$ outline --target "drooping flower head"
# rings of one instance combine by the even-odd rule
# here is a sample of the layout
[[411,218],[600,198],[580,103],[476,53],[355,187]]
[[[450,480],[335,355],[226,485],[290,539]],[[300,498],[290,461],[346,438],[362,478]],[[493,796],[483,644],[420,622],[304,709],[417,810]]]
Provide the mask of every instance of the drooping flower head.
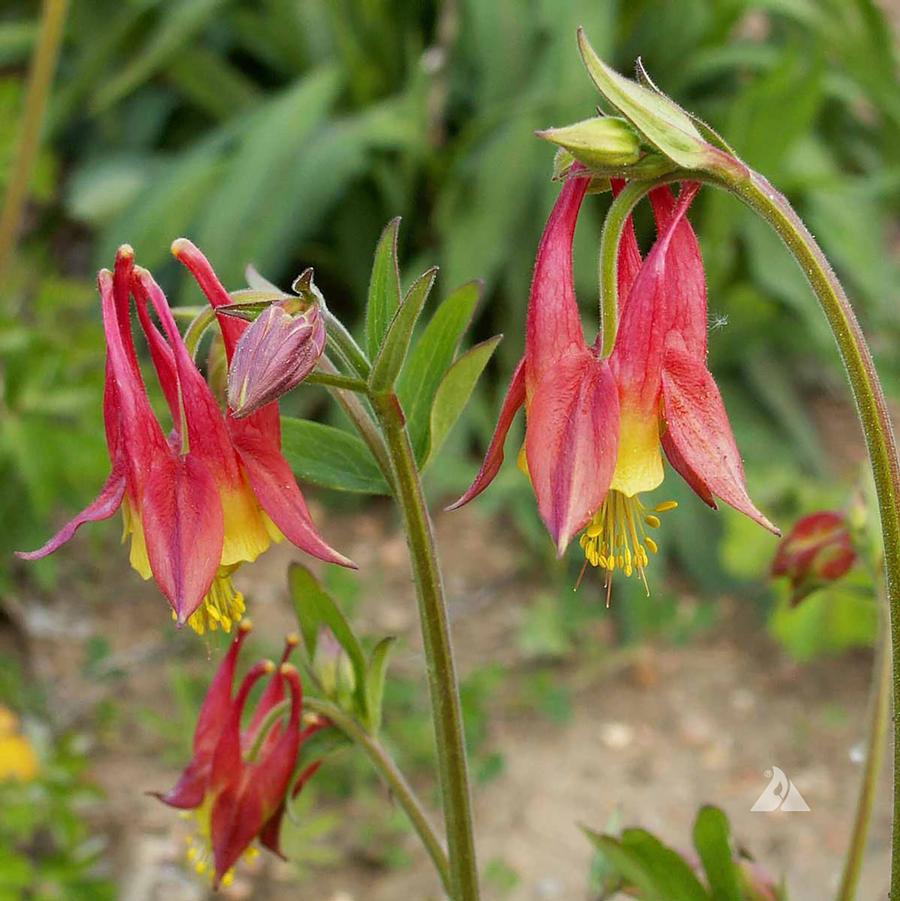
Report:
[[[304,741],[328,723],[318,719],[307,725],[302,725],[302,687],[298,672],[287,660],[298,640],[289,635],[280,666],[266,660],[254,664],[234,692],[235,674],[240,651],[251,624],[245,619],[211,683],[199,715],[193,742],[193,756],[175,786],[167,794],[151,793],[173,808],[194,812],[198,834],[189,843],[188,858],[200,875],[211,871],[214,885],[230,883],[235,866],[243,856],[255,856],[254,840],[281,857],[279,835],[288,795],[296,796],[319,766],[311,763],[302,773],[295,773],[299,752]],[[245,729],[240,726],[251,689],[267,675],[269,679]]]
[[604,569],[642,576],[657,545],[647,532],[660,524],[658,515],[677,506],[671,501],[647,509],[640,497],[663,482],[662,453],[702,500],[714,508],[718,497],[773,531],[778,531],[753,505],[747,493],[743,467],[718,389],[706,365],[707,335],[706,285],[698,243],[686,215],[699,186],[687,182],[676,199],[666,187],[651,192],[658,238],[643,261],[629,221],[619,248],[618,273],[620,323],[611,357],[600,359],[599,340],[591,347],[585,341],[574,290],[572,249],[576,220],[590,181],[576,169],[564,185],[546,226],[537,255],[528,309],[525,355],[516,369],[482,468],[471,487],[451,509],[470,501],[490,484],[502,463],[504,441],[519,406],[525,405],[527,419],[524,455],[540,513],[561,555],[576,533],[585,528],[580,540],[587,562]]
[[[196,631],[221,628],[228,632],[244,611],[243,596],[232,586],[231,575],[242,563],[254,560],[274,541],[285,537],[310,554],[332,563],[353,564],[328,546],[317,532],[302,495],[280,450],[280,429],[277,404],[270,404],[240,422],[222,412],[186,347],[163,292],[147,270],[134,266],[132,248],[125,246],[118,251],[114,273],[103,270],[98,278],[107,348],[104,418],[112,470],[98,498],[37,551],[18,554],[26,560],[47,556],[71,538],[81,523],[106,519],[122,507],[126,537],[131,536],[130,564],[145,578],[153,577],[170,603],[178,624],[189,622]],[[173,430],[166,436],[150,405],[131,331],[130,310],[132,294],[155,369],[172,416]],[[229,298],[205,258],[188,242],[180,242],[187,246],[188,262],[214,307]],[[220,324],[228,357],[247,323],[231,319]]]

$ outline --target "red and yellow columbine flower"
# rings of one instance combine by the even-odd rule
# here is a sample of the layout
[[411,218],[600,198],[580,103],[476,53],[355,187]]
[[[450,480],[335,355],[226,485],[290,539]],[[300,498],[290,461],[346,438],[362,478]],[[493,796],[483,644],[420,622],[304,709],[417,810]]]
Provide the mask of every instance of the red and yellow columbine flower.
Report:
[[[194,363],[177,328],[165,296],[148,271],[134,266],[132,248],[124,247],[118,251],[114,273],[103,270],[98,277],[107,347],[104,419],[112,470],[98,498],[37,551],[18,554],[26,560],[47,556],[71,538],[82,523],[106,519],[122,507],[126,535],[131,537],[130,563],[145,578],[153,577],[171,604],[177,623],[189,622],[197,632],[219,628],[229,631],[245,611],[243,597],[232,585],[231,576],[241,563],[254,560],[274,542],[285,536],[304,551],[329,562],[354,565],[324,542],[311,520],[308,508],[280,449],[280,429],[277,404],[270,404],[240,422],[221,412],[210,389]],[[130,325],[130,298],[132,293],[156,372],[172,415],[174,428],[167,438],[152,409],[141,374]],[[228,356],[247,323],[231,318],[221,323]],[[206,291],[211,278],[227,298],[205,258],[190,246],[203,263],[201,285]],[[151,307],[160,321],[161,332],[151,317]]]
[[[293,780],[302,741],[328,724],[319,719],[302,729],[302,686],[296,669],[286,661],[298,640],[289,636],[280,667],[266,660],[253,665],[233,695],[233,686],[238,655],[251,625],[245,620],[216,673],[200,711],[193,741],[193,757],[172,790],[165,794],[152,793],[169,806],[194,813],[199,832],[189,840],[188,858],[200,875],[211,870],[215,886],[231,882],[234,868],[242,856],[255,856],[254,840],[258,840],[262,846],[281,856],[279,837],[287,795],[295,796],[319,766],[313,763]],[[241,729],[242,715],[252,688],[266,675],[270,677],[246,729]],[[286,721],[277,718],[276,708],[286,700],[286,688],[289,702]]]
[[791,605],[796,605],[817,588],[842,578],[850,569],[858,558],[845,514],[838,511],[819,511],[801,518],[780,543],[772,564],[771,572],[774,577],[785,576],[791,580]]
[[597,347],[586,344],[575,295],[572,267],[572,247],[576,221],[590,179],[576,176],[565,182],[539,245],[529,301],[525,356],[516,369],[479,475],[454,508],[470,501],[490,484],[502,463],[505,438],[518,408],[525,404],[527,420],[524,457],[542,517],[561,555],[577,532],[588,563],[641,576],[658,546],[647,530],[659,527],[658,514],[676,506],[670,501],[647,510],[641,497],[663,482],[662,453],[696,493],[713,508],[716,496],[774,532],[778,531],[754,506],[747,492],[743,467],[719,392],[706,365],[707,337],[706,284],[697,240],[685,215],[699,186],[685,183],[677,201],[666,187],[651,192],[658,236],[646,259],[642,260],[630,222],[619,249],[620,325],[611,357],[600,360]]

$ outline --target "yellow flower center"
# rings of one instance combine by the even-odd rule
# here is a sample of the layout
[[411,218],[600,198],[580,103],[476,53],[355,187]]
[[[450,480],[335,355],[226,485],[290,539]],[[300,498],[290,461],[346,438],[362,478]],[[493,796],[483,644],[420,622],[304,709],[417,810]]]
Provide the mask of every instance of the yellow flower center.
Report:
[[[208,593],[201,604],[188,620],[189,625],[198,635],[202,635],[207,631],[221,630],[229,634],[233,626],[241,620],[246,608],[243,594],[235,589],[230,576],[239,568],[239,563],[228,566],[220,566]],[[171,618],[176,619],[174,610]]]
[[658,514],[677,508],[677,501],[666,501],[658,504],[649,511],[641,501],[639,495],[628,496],[615,489],[609,491],[605,500],[599,511],[594,515],[580,539],[587,563],[606,570],[610,576],[618,568],[628,577],[636,573],[647,585],[644,571],[649,563],[650,555],[658,552],[658,543],[647,534],[647,529],[657,529],[661,523]]

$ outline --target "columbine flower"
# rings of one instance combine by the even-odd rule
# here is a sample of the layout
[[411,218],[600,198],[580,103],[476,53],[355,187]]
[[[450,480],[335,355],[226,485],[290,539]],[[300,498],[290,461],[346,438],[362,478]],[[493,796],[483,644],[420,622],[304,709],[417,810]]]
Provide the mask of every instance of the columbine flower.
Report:
[[[38,551],[18,554],[26,560],[47,556],[71,538],[82,523],[107,519],[122,506],[126,536],[131,535],[130,563],[145,578],[153,577],[171,604],[178,624],[188,621],[197,632],[218,628],[228,631],[244,612],[244,598],[232,585],[231,576],[241,563],[251,561],[284,536],[306,552],[329,562],[354,565],[324,542],[312,523],[305,501],[281,452],[277,405],[272,404],[240,422],[224,416],[185,346],[163,293],[148,271],[134,267],[131,247],[120,248],[113,275],[104,269],[98,277],[108,354],[104,403],[104,418],[112,470],[98,498]],[[152,410],[142,378],[130,328],[130,294],[136,298],[138,315],[175,427],[167,439]],[[227,350],[230,354],[244,323],[232,320],[222,325]],[[161,333],[149,315],[152,306],[163,328]]]
[[791,602],[794,606],[816,589],[845,575],[855,563],[857,556],[845,514],[835,511],[820,511],[801,518],[780,543],[770,571],[774,577],[787,576],[791,584]]
[[542,516],[561,556],[574,534],[587,527],[580,540],[587,562],[604,569],[642,576],[657,545],[646,530],[660,526],[658,514],[676,507],[670,500],[647,510],[641,497],[663,482],[662,449],[675,470],[706,503],[715,508],[716,496],[776,533],[775,527],[755,508],[747,493],[743,467],[718,389],[706,366],[707,332],[706,286],[698,244],[685,214],[699,186],[686,183],[677,201],[666,187],[651,193],[659,236],[643,262],[629,222],[619,250],[620,324],[612,356],[604,361],[585,341],[575,295],[572,267],[572,248],[576,219],[590,179],[576,176],[565,182],[539,246],[529,302],[525,356],[516,369],[482,468],[472,485],[453,508],[469,502],[490,484],[502,463],[505,438],[519,406],[526,405],[527,421],[524,457]]
[[[282,857],[278,837],[288,794],[295,796],[319,766],[314,763],[293,780],[299,752],[303,741],[327,724],[319,719],[302,729],[302,686],[296,669],[287,660],[298,640],[289,635],[280,667],[269,661],[258,662],[250,669],[233,695],[235,671],[241,647],[251,627],[248,621],[244,621],[211,683],[199,715],[193,743],[193,757],[172,790],[165,794],[151,793],[170,806],[194,813],[198,834],[189,841],[188,858],[198,873],[212,872],[214,886],[231,882],[234,868],[242,856],[253,857],[257,853],[251,846],[254,841]],[[266,675],[270,677],[246,729],[241,729],[242,715],[252,688]],[[285,687],[289,695],[287,722],[277,718],[277,709],[286,699]]]

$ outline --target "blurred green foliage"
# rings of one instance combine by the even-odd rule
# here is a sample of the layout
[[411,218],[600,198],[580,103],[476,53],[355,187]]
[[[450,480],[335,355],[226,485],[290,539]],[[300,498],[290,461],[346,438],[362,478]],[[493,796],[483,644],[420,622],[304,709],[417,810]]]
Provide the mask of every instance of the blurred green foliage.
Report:
[[[101,793],[87,778],[90,744],[86,736],[75,733],[55,734],[48,729],[42,695],[14,657],[3,654],[0,658],[0,712],[9,727],[9,715],[24,718],[21,734],[37,758],[37,771],[32,779],[0,778],[0,901],[14,901],[25,898],[41,901],[64,898],[76,901],[112,901],[116,893],[103,861],[107,841],[92,828],[89,814],[96,809]],[[2,754],[12,753],[5,745]],[[10,764],[4,759],[4,770]]]
[[[240,287],[245,262],[283,283],[310,264],[334,311],[349,321],[361,321],[372,249],[386,220],[402,215],[401,256],[411,274],[438,260],[442,293],[476,276],[486,282],[475,337],[506,333],[488,381],[430,477],[433,492],[456,492],[475,471],[471,451],[484,448],[505,379],[522,347],[524,313],[535,243],[557,188],[549,180],[552,151],[531,132],[588,116],[598,99],[577,57],[573,29],[582,23],[599,53],[627,72],[638,55],[663,90],[718,128],[744,157],[786,191],[820,238],[855,300],[889,386],[896,387],[898,268],[891,223],[898,207],[900,105],[895,88],[895,41],[873,0],[578,0],[565,4],[541,0],[449,0],[443,3],[376,0],[99,0],[73,4],[17,265],[0,295],[0,512],[0,552],[40,542],[56,507],[73,507],[91,497],[104,472],[101,420],[102,338],[90,277],[125,240],[176,295],[195,303],[197,295],[168,261],[171,240],[185,233],[205,249],[229,286]],[[706,191],[693,214],[710,274],[711,366],[720,380],[748,467],[751,489],[768,510],[791,513],[790,476],[801,470],[818,485],[831,474],[808,399],[844,391],[830,336],[800,273],[771,233],[730,198]],[[731,527],[730,513],[715,519],[691,499],[666,537],[669,558],[708,595],[746,581],[713,550]],[[33,3],[10,0],[0,16],[0,187],[12,152],[25,68],[36,34]],[[507,511],[540,566],[552,558],[523,478],[510,466],[483,507]],[[586,317],[594,320],[596,242],[605,200],[599,199],[577,235],[577,278]],[[622,631],[642,635],[641,621],[658,617],[633,591],[636,621]]]

